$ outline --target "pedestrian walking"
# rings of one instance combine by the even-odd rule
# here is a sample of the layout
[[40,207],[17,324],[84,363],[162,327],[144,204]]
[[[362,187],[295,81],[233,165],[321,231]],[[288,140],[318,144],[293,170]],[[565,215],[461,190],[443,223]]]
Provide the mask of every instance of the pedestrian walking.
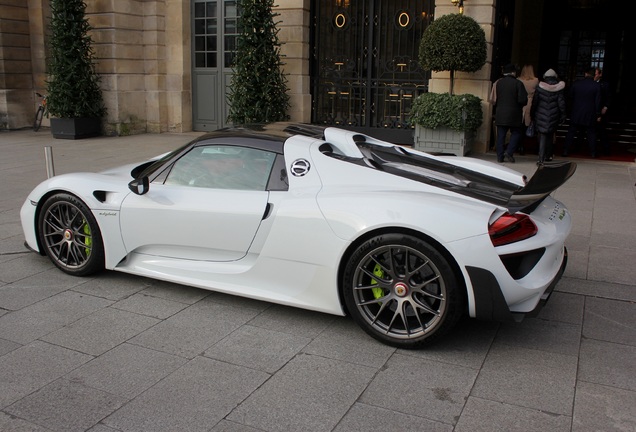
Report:
[[539,135],[539,153],[537,165],[543,164],[545,160],[552,161],[553,153],[553,138],[558,124],[564,122],[566,118],[566,105],[564,93],[565,86],[565,82],[559,80],[556,73],[553,69],[549,69],[543,74],[543,79],[536,88],[530,113],[535,128]]
[[584,132],[587,138],[590,155],[593,157],[597,157],[596,146],[596,132],[597,124],[601,118],[601,88],[599,84],[594,81],[595,68],[591,68],[586,71],[583,79],[575,82],[572,86],[570,91],[571,105],[570,123],[566,137],[563,156],[567,156],[571,150],[574,139],[580,131]]
[[[523,107],[527,104],[528,98],[527,92],[523,83],[516,78],[516,69],[514,65],[510,64],[503,67],[503,77],[499,79],[494,83],[491,95],[491,100],[495,106],[495,122],[497,133],[496,149],[498,162],[504,162],[504,160],[515,163],[514,154],[522,138],[524,129],[523,116]],[[511,134],[510,142],[506,150],[505,145],[505,140],[509,130]]]
[[600,112],[601,118],[597,126],[597,135],[603,151],[606,155],[610,155],[610,148],[608,138],[607,128],[608,118],[607,114],[610,103],[610,91],[609,84],[603,77],[603,73],[601,68],[597,67],[595,69],[594,81],[600,85],[601,91],[601,110]]

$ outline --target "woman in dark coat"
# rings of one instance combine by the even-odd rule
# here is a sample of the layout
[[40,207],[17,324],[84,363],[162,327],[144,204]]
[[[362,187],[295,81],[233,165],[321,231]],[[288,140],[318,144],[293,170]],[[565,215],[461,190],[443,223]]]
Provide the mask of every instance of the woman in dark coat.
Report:
[[531,116],[539,136],[539,155],[538,164],[542,164],[546,160],[552,160],[553,148],[552,149],[553,135],[559,123],[565,122],[566,116],[566,106],[564,93],[565,85],[564,81],[559,81],[557,75],[554,70],[550,69],[544,73],[543,79],[536,88],[532,103]]

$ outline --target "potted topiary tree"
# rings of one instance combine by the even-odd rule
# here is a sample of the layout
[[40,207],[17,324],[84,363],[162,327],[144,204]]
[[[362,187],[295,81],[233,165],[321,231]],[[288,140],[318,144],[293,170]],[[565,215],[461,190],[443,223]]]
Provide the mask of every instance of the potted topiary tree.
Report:
[[287,92],[286,78],[281,69],[282,64],[280,60],[280,44],[274,18],[279,15],[273,12],[273,0],[239,0],[238,5],[241,14],[237,44],[236,60],[229,93],[229,120],[235,124],[258,123],[263,123],[288,120],[289,96]]
[[483,117],[481,101],[478,97],[470,94],[454,95],[454,75],[456,71],[475,72],[482,68],[486,61],[486,44],[485,33],[474,19],[460,14],[448,14],[434,21],[425,29],[419,48],[419,60],[425,70],[450,71],[450,88],[448,93],[440,94],[427,92],[419,96],[414,102],[410,117],[415,124],[415,148],[422,151],[448,153],[463,155],[471,151],[476,129],[480,127]]
[[47,104],[51,119],[51,128],[54,138],[75,139],[99,135],[101,131],[101,120],[105,112],[98,76],[95,71],[94,56],[91,37],[88,33],[91,28],[85,16],[86,5],[83,0],[51,0],[51,21],[50,25],[47,91],[48,95]]

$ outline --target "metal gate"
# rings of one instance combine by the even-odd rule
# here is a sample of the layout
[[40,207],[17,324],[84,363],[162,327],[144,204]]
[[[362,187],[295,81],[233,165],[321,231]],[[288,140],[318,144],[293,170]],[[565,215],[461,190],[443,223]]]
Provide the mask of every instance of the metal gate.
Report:
[[411,0],[320,0],[315,2],[313,14],[312,122],[321,124],[336,125],[360,131],[396,142],[413,143],[412,128],[409,116],[411,105],[415,97],[426,90],[430,74],[421,69],[418,60],[419,44],[424,30],[433,18],[434,0],[415,1]]

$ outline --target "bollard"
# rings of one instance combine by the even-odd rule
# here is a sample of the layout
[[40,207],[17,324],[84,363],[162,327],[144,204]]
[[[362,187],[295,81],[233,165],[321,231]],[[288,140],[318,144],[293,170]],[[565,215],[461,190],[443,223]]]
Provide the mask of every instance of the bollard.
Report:
[[52,148],[51,146],[45,146],[45,158],[46,162],[47,178],[51,178],[51,177],[55,176],[53,159]]

